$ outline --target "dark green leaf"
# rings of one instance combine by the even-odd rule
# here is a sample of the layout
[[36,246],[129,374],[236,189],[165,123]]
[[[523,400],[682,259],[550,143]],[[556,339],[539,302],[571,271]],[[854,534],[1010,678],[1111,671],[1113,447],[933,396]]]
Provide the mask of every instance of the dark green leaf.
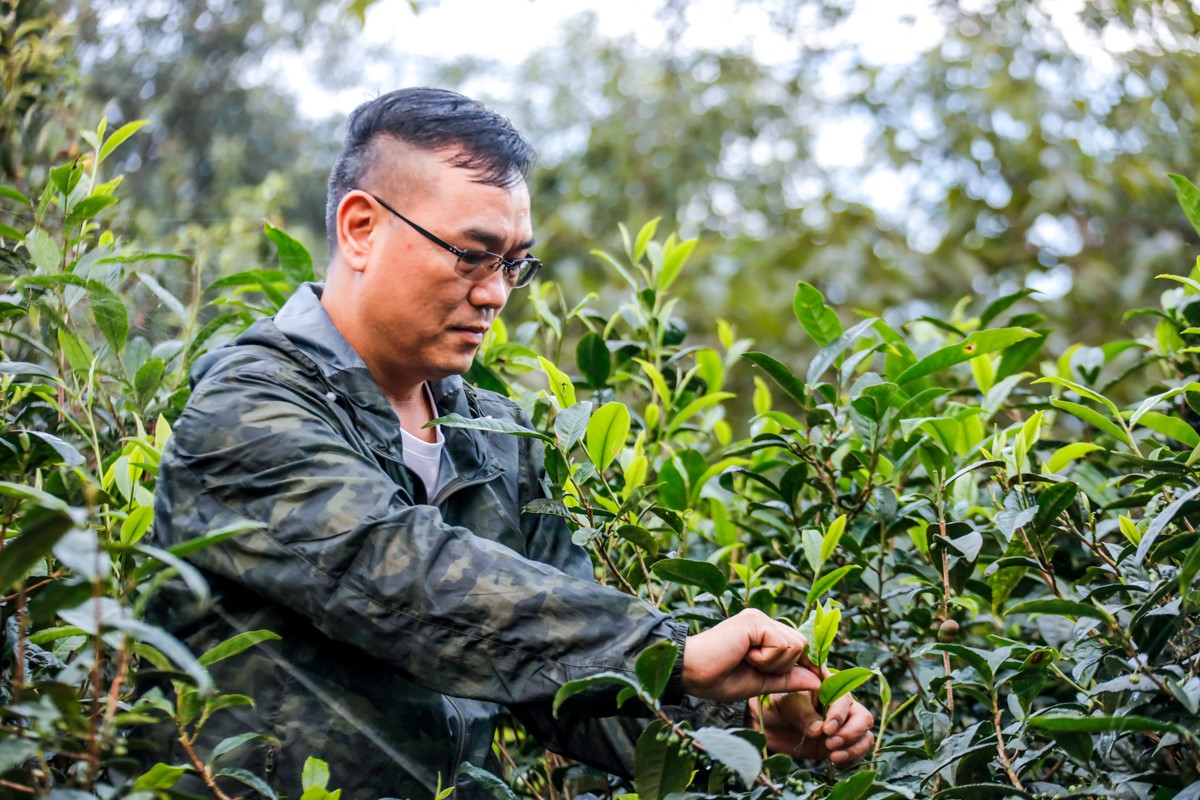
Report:
[[549,436],[524,427],[508,420],[489,417],[469,418],[454,413],[434,420],[423,426],[427,428],[440,425],[450,428],[456,428],[476,430],[492,433],[500,433],[539,439],[544,441],[553,443],[553,439]]
[[859,800],[869,791],[873,784],[876,776],[875,771],[865,771],[841,778],[833,787],[825,800]]
[[644,650],[638,657],[635,667],[635,672],[645,693],[656,700],[660,699],[667,686],[678,657],[678,646],[668,639],[657,643]]
[[1005,800],[1014,797],[1026,798],[1028,800],[1035,800],[1036,796],[1007,784],[985,783],[978,783],[974,784],[965,784],[945,789],[933,795],[932,800],[953,800],[957,798],[964,800],[974,800],[979,797],[990,796],[996,796]]
[[1135,562],[1141,563],[1144,559],[1150,548],[1161,533],[1168,526],[1183,507],[1200,493],[1200,485],[1177,497],[1168,507],[1158,513],[1147,529],[1139,543],[1135,556]]
[[687,559],[673,558],[655,562],[651,568],[654,574],[662,579],[697,587],[719,597],[727,587],[727,579],[720,569],[711,563]]
[[247,786],[270,800],[278,800],[277,796],[274,791],[262,778],[243,768],[232,767],[219,770],[215,773],[215,777],[227,777],[237,781]]
[[264,222],[264,231],[275,247],[280,260],[281,270],[287,281],[290,288],[296,289],[303,283],[313,281],[315,277],[312,259],[306,248],[299,242],[282,230],[273,226],[268,222]]
[[1085,716],[1075,714],[1052,711],[1028,718],[1027,723],[1031,727],[1051,731],[1068,731],[1092,733],[1119,732],[1174,732],[1192,741],[1195,737],[1191,730],[1174,722],[1130,715],[1124,716]]
[[1061,514],[1065,513],[1075,501],[1079,489],[1078,485],[1070,481],[1064,481],[1050,486],[1039,495],[1037,501],[1037,511],[1034,516],[1031,527],[1031,532],[1035,535],[1040,535],[1048,531]]
[[559,688],[555,695],[552,707],[552,712],[556,718],[561,705],[570,698],[586,691],[594,690],[606,685],[616,685],[631,688],[636,692],[641,688],[626,674],[614,672],[602,672],[587,677],[570,681]]
[[4,185],[0,185],[0,198],[13,200],[27,206],[32,205],[32,201],[25,195],[18,190],[10,186]]
[[1093,426],[1107,433],[1119,442],[1128,446],[1130,442],[1127,433],[1112,421],[1098,412],[1086,406],[1057,398],[1052,398],[1050,402],[1056,408],[1066,411]]
[[0,361],[0,375],[28,375],[51,378],[55,378],[54,374],[44,367],[33,363],[21,361]]
[[824,373],[842,354],[849,347],[859,338],[870,331],[877,319],[869,318],[858,323],[824,346],[811,361],[807,376],[808,385],[816,385]]
[[576,348],[576,359],[581,372],[587,379],[590,386],[595,389],[600,389],[605,386],[612,371],[612,357],[603,337],[596,333],[589,331],[580,338]]
[[9,538],[0,553],[0,590],[5,590],[22,580],[36,563],[48,555],[63,536],[74,527],[74,520],[66,510],[56,508],[31,518],[19,536]]
[[710,758],[727,766],[739,777],[744,787],[749,788],[753,785],[762,767],[762,756],[759,750],[745,739],[728,730],[710,727],[705,727],[694,732],[691,737],[705,749]]
[[618,536],[632,543],[639,548],[645,551],[650,558],[657,557],[659,550],[658,544],[652,533],[644,528],[634,525],[624,525],[617,529]]
[[247,732],[241,734],[226,738],[214,746],[208,760],[209,765],[214,763],[217,759],[250,741],[269,738],[262,734],[255,732]]
[[1055,614],[1074,617],[1084,617],[1096,619],[1104,619],[1109,618],[1108,612],[1090,604],[1062,599],[1050,598],[1028,600],[1016,603],[1005,611],[1005,615],[1028,614],[1036,613],[1047,614]]
[[654,720],[647,726],[638,739],[634,755],[635,773],[635,785],[639,800],[663,800],[669,795],[683,792],[690,782],[695,763],[694,757],[676,741],[668,739],[669,730],[661,720]]
[[742,356],[765,372],[794,400],[803,407],[807,404],[807,397],[805,384],[784,365],[770,356],[759,352],[747,352]]
[[59,457],[65,466],[74,467],[82,465],[85,459],[75,446],[56,436],[41,431],[27,430],[16,431],[36,438],[48,445]]
[[1001,314],[1013,305],[1023,299],[1038,292],[1033,289],[1026,289],[1005,296],[998,299],[989,304],[981,314],[980,319],[980,327],[986,327]]

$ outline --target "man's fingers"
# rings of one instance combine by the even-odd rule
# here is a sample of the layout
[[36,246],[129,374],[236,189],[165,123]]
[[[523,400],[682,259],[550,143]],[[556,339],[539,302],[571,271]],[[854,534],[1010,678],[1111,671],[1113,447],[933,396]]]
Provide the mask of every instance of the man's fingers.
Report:
[[832,749],[829,756],[830,760],[837,765],[846,765],[864,757],[874,746],[874,736],[869,732],[845,749]]
[[772,693],[799,693],[795,696],[805,696],[819,688],[820,682],[810,670],[798,666],[794,666],[786,673],[762,675],[762,688],[759,694]]
[[839,749],[843,743],[854,743],[873,728],[874,718],[870,711],[859,703],[852,702],[849,714],[845,722],[840,725],[836,736],[830,738],[829,742],[831,749]]
[[828,736],[832,736],[838,733],[850,715],[851,709],[854,702],[851,696],[847,694],[835,701],[826,712],[823,727],[823,733]]

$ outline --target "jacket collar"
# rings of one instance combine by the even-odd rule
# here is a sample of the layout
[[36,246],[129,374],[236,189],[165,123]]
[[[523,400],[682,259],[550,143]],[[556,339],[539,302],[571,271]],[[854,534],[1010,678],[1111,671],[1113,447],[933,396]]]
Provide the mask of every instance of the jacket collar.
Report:
[[[318,371],[335,394],[345,398],[353,407],[361,432],[371,445],[396,454],[402,453],[400,425],[392,408],[361,357],[347,341],[331,320],[320,301],[323,283],[304,283],[274,317],[274,326]],[[469,480],[495,468],[484,434],[474,430],[443,428],[448,459],[457,476]],[[480,416],[471,398],[472,391],[459,375],[429,383],[438,415],[457,414],[466,417]]]

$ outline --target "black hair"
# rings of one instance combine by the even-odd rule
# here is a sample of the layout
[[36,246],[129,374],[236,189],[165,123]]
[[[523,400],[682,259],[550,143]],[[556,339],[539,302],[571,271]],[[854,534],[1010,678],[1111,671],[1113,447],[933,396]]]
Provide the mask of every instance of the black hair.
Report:
[[453,148],[459,151],[452,165],[475,172],[479,183],[508,188],[528,178],[536,158],[534,149],[507,119],[478,102],[452,91],[430,88],[408,88],[389,92],[359,106],[350,116],[346,140],[330,174],[326,210],[326,227],[331,253],[337,248],[337,208],[344,194],[358,186],[373,164],[373,142],[382,135],[424,150]]

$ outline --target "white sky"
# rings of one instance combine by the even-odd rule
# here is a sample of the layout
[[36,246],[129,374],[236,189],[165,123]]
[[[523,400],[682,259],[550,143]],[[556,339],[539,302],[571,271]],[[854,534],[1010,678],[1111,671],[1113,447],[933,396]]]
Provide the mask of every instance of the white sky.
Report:
[[[280,72],[299,97],[299,111],[310,116],[347,113],[362,101],[403,84],[419,80],[414,70],[405,71],[404,65],[424,58],[447,61],[474,54],[516,65],[533,49],[552,46],[560,39],[563,22],[587,11],[596,14],[598,34],[611,39],[631,38],[650,50],[665,46],[666,29],[656,17],[658,0],[447,0],[415,15],[404,0],[379,0],[369,8],[362,36],[364,45],[383,46],[396,54],[396,59],[364,62],[355,88],[332,94],[314,88],[316,82],[294,62]],[[861,44],[863,53],[874,63],[899,63],[936,44],[943,29],[932,12],[933,0],[861,0],[840,34]],[[759,6],[734,0],[692,0],[688,8],[688,26],[680,46],[699,49],[749,49],[759,61],[767,64],[787,62],[798,58],[797,45],[773,31],[766,13]]]

